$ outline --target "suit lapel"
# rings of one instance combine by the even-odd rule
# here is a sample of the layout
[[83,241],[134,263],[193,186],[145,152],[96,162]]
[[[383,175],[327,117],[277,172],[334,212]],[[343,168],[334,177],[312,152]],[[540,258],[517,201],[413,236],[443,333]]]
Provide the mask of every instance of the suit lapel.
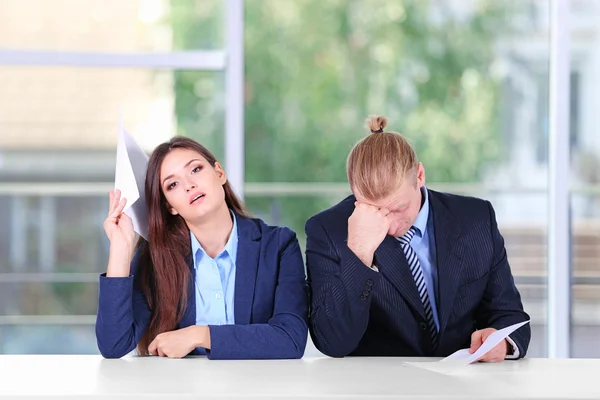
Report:
[[420,298],[405,255],[400,243],[394,237],[387,235],[383,242],[376,251],[374,256],[375,262],[381,273],[395,288],[412,308],[420,315],[424,317],[424,309]]
[[460,226],[446,207],[438,198],[435,192],[429,191],[429,197],[434,220],[435,245],[436,249],[436,262],[438,274],[439,302],[437,306],[438,310],[438,316],[440,323],[440,332],[443,332],[453,311],[454,300],[460,279],[461,273],[461,262],[464,246],[460,238],[461,227]]
[[259,230],[255,223],[249,219],[236,214],[238,229],[238,245],[236,262],[234,306],[235,324],[249,324],[251,321],[251,314],[255,290],[255,286],[260,250],[260,241],[261,235]]

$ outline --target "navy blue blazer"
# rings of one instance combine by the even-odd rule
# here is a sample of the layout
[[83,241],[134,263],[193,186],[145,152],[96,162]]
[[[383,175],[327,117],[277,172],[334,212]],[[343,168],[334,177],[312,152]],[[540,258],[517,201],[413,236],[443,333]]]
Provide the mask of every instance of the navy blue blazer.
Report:
[[[211,359],[278,359],[301,358],[305,350],[308,334],[308,291],[302,254],[295,233],[288,228],[267,226],[262,220],[246,218],[236,215],[238,227],[238,245],[234,299],[235,325],[210,326],[211,348],[207,355]],[[99,284],[99,302],[96,326],[97,345],[102,355],[107,358],[120,358],[134,349],[146,330],[151,316],[147,301],[135,281],[135,271],[140,267],[137,252],[131,263],[131,275],[125,278],[108,278],[102,275]],[[188,257],[191,276],[186,311],[179,324],[179,328],[195,325],[196,315],[194,282],[195,271],[190,253]],[[190,354],[199,354],[196,349]]]
[[[438,284],[436,296],[440,326],[437,346],[433,349],[423,307],[400,243],[388,234],[374,254],[374,262],[380,272],[374,271],[363,264],[347,246],[347,221],[354,210],[355,197],[351,196],[331,208],[316,215],[307,221],[305,228],[307,236],[306,258],[311,300],[310,322],[309,326],[312,339],[320,351],[331,356],[447,356],[460,349],[469,347],[472,331],[490,327],[499,329],[530,319],[523,309],[519,292],[515,286],[508,262],[503,239],[498,229],[494,211],[490,203],[480,199],[441,193],[429,190],[430,218],[434,218],[434,230]],[[509,336],[518,345],[520,358],[525,355],[530,341],[530,328],[528,323]]]

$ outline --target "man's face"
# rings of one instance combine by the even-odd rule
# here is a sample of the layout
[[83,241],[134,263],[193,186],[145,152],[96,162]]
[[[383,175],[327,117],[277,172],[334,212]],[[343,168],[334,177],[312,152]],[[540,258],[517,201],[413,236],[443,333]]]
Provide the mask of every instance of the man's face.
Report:
[[388,234],[395,237],[399,237],[405,234],[413,225],[421,209],[422,195],[420,189],[425,185],[425,175],[423,165],[419,163],[416,170],[408,173],[399,188],[389,195],[384,198],[375,200],[365,198],[355,190],[355,196],[358,202],[372,205],[380,208],[384,208],[390,211],[388,215],[390,222]]

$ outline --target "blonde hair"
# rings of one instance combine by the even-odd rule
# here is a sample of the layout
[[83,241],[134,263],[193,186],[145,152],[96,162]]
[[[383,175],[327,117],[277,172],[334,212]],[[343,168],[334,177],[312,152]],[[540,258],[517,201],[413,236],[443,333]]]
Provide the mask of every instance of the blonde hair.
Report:
[[404,137],[398,133],[384,131],[388,121],[384,116],[370,116],[366,121],[371,134],[364,138],[354,145],[347,159],[347,175],[352,190],[371,200],[381,199],[389,195],[404,183],[407,174],[416,172],[418,162],[417,157],[412,147]]

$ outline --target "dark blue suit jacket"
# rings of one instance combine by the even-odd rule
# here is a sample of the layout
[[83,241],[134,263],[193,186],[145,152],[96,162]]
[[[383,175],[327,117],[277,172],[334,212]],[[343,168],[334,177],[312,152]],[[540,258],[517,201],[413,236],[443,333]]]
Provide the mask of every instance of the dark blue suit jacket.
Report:
[[[270,359],[301,358],[304,354],[308,333],[308,291],[303,260],[295,233],[288,228],[268,226],[259,219],[250,219],[236,215],[238,226],[238,245],[235,286],[235,325],[210,326],[211,346],[208,357],[212,359]],[[151,315],[148,305],[135,279],[135,271],[140,267],[137,252],[131,263],[131,276],[124,278],[114,278],[100,277],[99,292],[99,303],[96,326],[97,343],[101,354],[108,358],[122,357],[134,349],[147,328]],[[195,325],[196,315],[194,281],[195,270],[189,254],[191,276],[186,311],[179,328]],[[199,354],[197,349],[191,354]]]
[[[490,203],[479,199],[436,192],[429,190],[430,216],[434,222],[438,278],[438,292],[436,296],[440,326],[437,346],[432,348],[423,307],[401,246],[396,239],[388,235],[374,254],[374,261],[380,272],[375,272],[363,264],[347,246],[347,221],[354,210],[355,197],[350,196],[335,206],[312,217],[306,224],[307,243],[306,256],[309,284],[311,292],[310,331],[316,347],[325,354],[336,357],[349,355],[374,356],[447,356],[459,349],[469,347],[472,331],[490,327],[498,329],[530,319],[523,309],[519,293],[515,286],[508,262],[503,239],[498,229],[494,211]],[[528,323],[509,336],[518,346],[521,358],[526,354],[530,338],[530,328]]]

